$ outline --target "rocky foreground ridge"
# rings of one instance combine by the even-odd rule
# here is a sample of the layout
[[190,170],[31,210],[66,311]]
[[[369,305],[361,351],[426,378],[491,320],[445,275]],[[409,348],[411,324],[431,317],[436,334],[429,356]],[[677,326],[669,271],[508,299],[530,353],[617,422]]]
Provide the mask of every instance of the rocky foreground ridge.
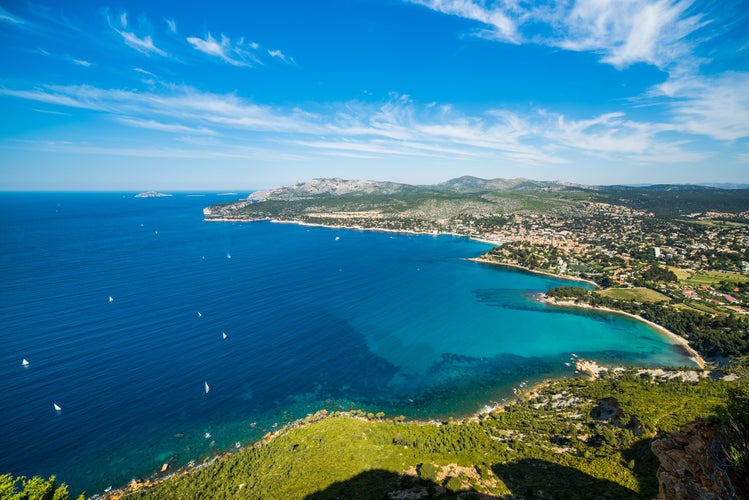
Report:
[[717,425],[701,419],[684,425],[680,431],[674,432],[652,442],[651,449],[661,462],[657,472],[659,487],[658,500],[689,499],[711,500],[749,498],[749,484],[746,479],[732,473],[732,468],[726,464],[725,448]]

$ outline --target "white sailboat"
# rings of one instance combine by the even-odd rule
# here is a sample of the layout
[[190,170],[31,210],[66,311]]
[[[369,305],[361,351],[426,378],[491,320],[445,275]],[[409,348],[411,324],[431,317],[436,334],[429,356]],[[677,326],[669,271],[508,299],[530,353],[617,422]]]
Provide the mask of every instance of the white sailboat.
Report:
[[110,303],[114,302],[114,298],[110,295],[108,299]]
[[202,317],[202,313],[201,312],[197,312],[198,317]]
[[205,393],[207,394],[210,390],[210,388],[206,380],[205,383]]
[[227,335],[224,331],[222,334],[223,339],[225,340],[227,337]]
[[29,366],[29,362],[28,360],[24,358],[22,361],[22,364],[24,367]]
[[57,411],[61,411],[61,407],[58,404],[54,403],[53,402],[53,406],[56,412]]

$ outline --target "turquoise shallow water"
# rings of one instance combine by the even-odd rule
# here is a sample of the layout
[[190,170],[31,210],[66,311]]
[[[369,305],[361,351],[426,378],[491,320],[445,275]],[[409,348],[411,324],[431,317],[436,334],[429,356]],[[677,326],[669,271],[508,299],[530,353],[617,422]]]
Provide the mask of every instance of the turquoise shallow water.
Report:
[[134,199],[131,194],[1,194],[0,207],[8,216],[1,222],[0,345],[0,470],[19,474],[54,474],[77,490],[93,493],[154,472],[168,459],[179,465],[248,443],[283,423],[315,411],[360,408],[418,419],[467,415],[511,397],[514,386],[573,373],[565,364],[573,353],[605,363],[657,366],[691,364],[682,350],[644,324],[619,315],[550,308],[533,300],[533,294],[567,282],[468,261],[491,247],[467,239],[342,230],[262,222],[249,224],[204,223],[201,208],[227,198],[217,196]]

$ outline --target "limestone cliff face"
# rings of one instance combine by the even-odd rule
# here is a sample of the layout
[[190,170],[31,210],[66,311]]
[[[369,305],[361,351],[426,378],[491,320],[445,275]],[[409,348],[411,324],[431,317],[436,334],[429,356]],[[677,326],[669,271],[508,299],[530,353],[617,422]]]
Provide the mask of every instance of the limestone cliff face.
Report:
[[681,430],[670,434],[664,438],[653,441],[651,449],[661,462],[657,474],[659,482],[658,500],[688,499],[693,500],[716,500],[746,498],[749,492],[737,490],[723,463],[723,456],[717,426],[712,425],[703,420],[698,420],[683,426]]

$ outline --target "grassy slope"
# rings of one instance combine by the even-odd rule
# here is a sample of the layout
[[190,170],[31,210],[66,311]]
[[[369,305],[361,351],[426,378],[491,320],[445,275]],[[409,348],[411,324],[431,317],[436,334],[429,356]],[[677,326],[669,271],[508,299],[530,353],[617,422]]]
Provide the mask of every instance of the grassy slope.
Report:
[[736,273],[724,271],[699,271],[692,276],[686,279],[682,280],[682,283],[688,284],[694,286],[717,286],[722,280],[731,283],[743,283],[749,281],[749,277]]
[[[334,415],[311,424],[289,429],[265,445],[247,449],[192,473],[178,476],[154,487],[130,493],[126,498],[308,498],[378,498],[397,489],[423,488],[438,492],[444,483],[455,490],[476,491],[492,495],[537,496],[552,492],[561,498],[652,498],[657,492],[657,460],[650,451],[650,440],[659,432],[672,431],[696,417],[710,415],[723,403],[729,382],[705,380],[695,383],[669,381],[656,384],[644,377],[631,374],[592,382],[575,379],[554,382],[535,398],[473,421],[428,426],[413,422],[369,421],[344,415]],[[591,411],[602,397],[616,397],[624,413],[620,425],[592,418]],[[623,427],[635,415],[645,431],[640,436]],[[436,464],[434,470],[428,473],[420,464]],[[424,471],[422,480],[416,479],[416,470]]]
[[671,299],[665,295],[651,289],[640,287],[636,287],[634,288],[611,288],[598,292],[602,295],[617,300],[630,300],[638,302],[648,302],[652,303],[661,302],[669,302]]

